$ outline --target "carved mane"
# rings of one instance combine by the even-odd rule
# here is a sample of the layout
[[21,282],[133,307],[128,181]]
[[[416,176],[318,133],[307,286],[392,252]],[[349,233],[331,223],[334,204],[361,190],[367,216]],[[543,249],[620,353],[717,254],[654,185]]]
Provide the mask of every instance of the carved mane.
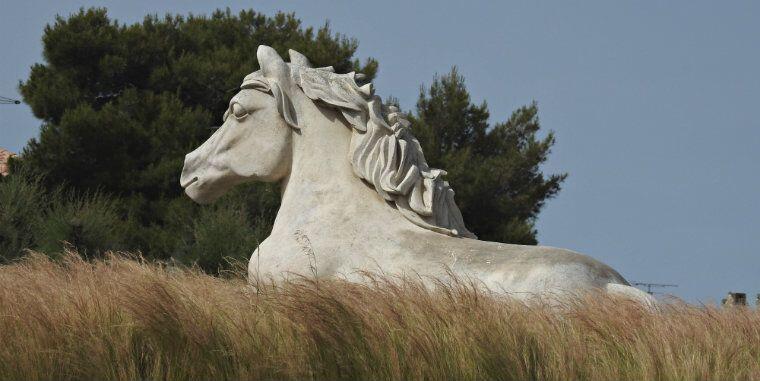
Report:
[[298,116],[290,100],[289,91],[298,88],[308,97],[341,112],[346,120],[352,127],[352,134],[349,157],[355,175],[372,185],[379,195],[388,201],[393,202],[404,217],[418,226],[447,235],[476,238],[465,226],[459,209],[454,200],[454,192],[449,183],[441,178],[446,174],[445,170],[429,168],[420,145],[409,128],[410,123],[396,107],[383,105],[381,98],[375,95],[371,82],[359,87],[356,81],[365,76],[353,72],[342,74],[334,73],[333,67],[313,68],[306,57],[295,51],[289,50],[291,62],[276,70],[268,70],[259,58],[262,69],[246,76],[240,88],[255,88],[271,92],[276,100],[278,111],[287,123],[295,129],[299,129]]

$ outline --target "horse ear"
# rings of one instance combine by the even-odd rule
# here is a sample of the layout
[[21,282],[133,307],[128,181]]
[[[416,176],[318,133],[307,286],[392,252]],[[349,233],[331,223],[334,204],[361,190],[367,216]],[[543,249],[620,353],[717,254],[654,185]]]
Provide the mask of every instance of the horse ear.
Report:
[[259,45],[257,52],[257,58],[263,74],[265,78],[271,80],[269,84],[276,101],[278,110],[288,124],[295,129],[299,129],[295,109],[290,98],[289,93],[293,85],[290,75],[290,69],[284,61],[273,48],[265,45]]
[[257,52],[257,58],[262,71],[265,77],[279,79],[288,76],[288,69],[287,65],[274,49],[265,45],[259,45]]
[[289,49],[288,53],[290,58],[290,63],[299,66],[310,68],[314,67],[313,66],[310,62],[307,57],[306,57],[302,54],[292,49]]

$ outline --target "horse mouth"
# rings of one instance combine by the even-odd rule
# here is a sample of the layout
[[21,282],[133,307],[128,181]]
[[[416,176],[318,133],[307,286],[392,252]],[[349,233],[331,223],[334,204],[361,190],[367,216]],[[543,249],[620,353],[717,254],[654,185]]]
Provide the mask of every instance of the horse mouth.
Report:
[[182,187],[183,188],[187,188],[191,185],[195,183],[200,179],[197,176],[185,182],[180,184]]

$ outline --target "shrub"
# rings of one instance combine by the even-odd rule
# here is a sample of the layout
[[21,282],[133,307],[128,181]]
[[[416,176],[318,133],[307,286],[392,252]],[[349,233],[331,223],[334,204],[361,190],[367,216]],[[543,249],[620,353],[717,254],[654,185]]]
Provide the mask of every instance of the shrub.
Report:
[[204,270],[211,273],[216,273],[229,267],[230,262],[236,260],[247,261],[258,244],[264,237],[251,226],[243,204],[236,200],[232,200],[203,208],[193,223],[193,241],[187,252],[187,256],[182,259],[187,262],[194,262]]
[[84,255],[88,257],[96,256],[107,250],[124,248],[125,238],[129,224],[120,218],[116,201],[100,193],[82,195],[78,196],[72,193],[53,195],[50,208],[42,221],[36,234],[35,245],[37,249],[49,254],[60,252],[65,244],[76,248]]
[[[267,217],[271,208],[276,209],[278,197],[273,189],[257,185],[240,187],[213,205],[199,206],[187,198],[170,199],[163,203],[147,203],[139,196],[117,199],[102,193],[88,193],[78,194],[71,190],[65,191],[60,188],[49,193],[41,186],[41,177],[22,171],[0,179],[0,260],[5,261],[20,257],[25,249],[33,249],[54,256],[68,246],[77,248],[82,255],[92,258],[107,250],[142,248],[163,260],[176,259],[187,264],[196,264],[205,271],[216,273],[230,267],[230,261],[239,260],[247,261],[254,249],[268,234],[272,222]],[[134,222],[142,216],[128,213],[136,209],[151,215],[146,206],[164,208],[159,212],[168,219],[147,226]]]
[[30,247],[34,241],[35,229],[39,226],[45,204],[45,192],[41,185],[38,177],[28,175],[24,173],[16,173],[0,178],[0,260],[5,261],[21,256],[23,250]]

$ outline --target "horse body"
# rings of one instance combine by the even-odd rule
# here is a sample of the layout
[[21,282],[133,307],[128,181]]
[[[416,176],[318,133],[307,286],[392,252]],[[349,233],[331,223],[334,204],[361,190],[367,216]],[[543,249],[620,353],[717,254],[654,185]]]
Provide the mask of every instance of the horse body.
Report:
[[[358,178],[356,165],[351,160],[351,153],[356,151],[357,141],[370,131],[356,131],[350,124],[351,116],[305,93],[314,90],[292,81],[294,54],[299,65],[308,65],[308,60],[291,51],[291,63],[286,65],[270,47],[260,47],[258,53],[263,75],[253,77],[233,99],[223,125],[209,140],[187,156],[181,182],[188,195],[198,202],[210,202],[236,184],[246,181],[280,181],[283,189],[282,200],[271,234],[254,252],[249,263],[249,277],[281,277],[290,274],[314,274],[321,277],[339,275],[358,280],[357,270],[380,271],[389,274],[412,273],[443,278],[450,271],[457,275],[477,279],[490,288],[524,296],[578,293],[600,289],[648,301],[648,295],[632,287],[613,269],[589,257],[567,250],[548,247],[513,245],[466,238],[456,230],[467,230],[457,223],[458,209],[449,210],[443,224],[432,213],[415,222],[401,210],[414,203],[399,201],[378,189],[378,184]],[[418,182],[428,181],[421,198],[445,203],[447,199],[428,194],[436,190],[451,193],[446,182],[440,182],[433,171],[428,170],[423,158],[419,158],[412,169],[419,167],[423,173]],[[394,126],[395,135],[400,136],[404,132]],[[386,189],[402,189],[386,184]],[[382,163],[386,170],[393,163]],[[380,169],[368,169],[378,174]]]

